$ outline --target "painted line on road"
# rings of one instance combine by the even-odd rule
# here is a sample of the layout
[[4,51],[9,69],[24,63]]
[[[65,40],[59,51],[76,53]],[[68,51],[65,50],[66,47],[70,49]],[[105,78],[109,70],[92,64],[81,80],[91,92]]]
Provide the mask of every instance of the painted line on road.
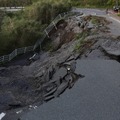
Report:
[[109,17],[112,19],[118,22],[119,24],[120,22],[120,20],[116,19],[117,18]]

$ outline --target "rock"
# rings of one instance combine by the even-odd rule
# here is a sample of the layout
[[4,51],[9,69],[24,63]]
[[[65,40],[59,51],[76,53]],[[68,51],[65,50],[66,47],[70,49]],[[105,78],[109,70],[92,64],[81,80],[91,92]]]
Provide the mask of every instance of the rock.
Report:
[[54,50],[57,50],[61,42],[60,35],[54,40],[53,45],[52,45]]
[[[20,101],[17,101],[14,95],[10,92],[6,92],[4,93],[0,93],[0,106],[2,105],[3,109],[4,108],[8,107],[7,108],[13,107],[17,107],[21,106],[21,105]],[[2,107],[0,107],[0,108],[1,108]]]
[[63,93],[68,86],[68,82],[64,81],[58,88],[54,94],[55,97],[57,97],[62,93]]
[[53,89],[49,92],[44,95],[44,97],[46,97],[51,95],[58,89],[56,88]]
[[72,76],[70,74],[65,77],[65,81],[67,81],[68,82],[72,80]]
[[0,77],[0,85],[4,86],[5,85],[9,83],[10,81],[10,79],[6,77]]
[[73,61],[71,64],[70,68],[72,72],[74,72],[76,68],[76,61]]
[[50,86],[49,84],[47,88],[46,86],[46,91],[49,92],[53,89],[54,89],[54,86],[52,85]]
[[0,67],[0,71],[3,70],[5,70],[5,67]]
[[67,70],[63,67],[61,67],[58,71],[57,70],[53,76],[53,80],[57,80],[61,78],[64,78],[67,74]]
[[74,56],[73,55],[71,56],[66,60],[67,62],[73,60],[74,60]]
[[101,45],[101,46],[105,51],[107,53],[110,55],[116,56],[116,57],[120,56],[120,41],[118,40],[108,40]]
[[34,77],[37,78],[38,78],[43,76],[43,72],[44,71],[40,72]]
[[55,67],[54,69],[52,65],[48,70],[49,72],[49,79],[52,79],[53,75],[55,72]]
[[44,101],[48,101],[54,98],[54,95],[51,95],[46,97],[45,96]]
[[81,16],[77,16],[75,17],[77,21],[82,22],[82,20]]
[[47,70],[44,75],[43,77],[44,81],[44,82],[48,82],[50,80],[49,75],[49,71]]
[[91,21],[89,21],[87,27],[89,29],[95,28],[94,27],[94,26]]
[[84,23],[81,23],[81,26],[79,27],[84,28]]
[[76,61],[80,56],[80,53],[77,53],[73,55],[76,57],[74,57]]
[[[73,32],[76,33],[82,33],[82,29],[78,26],[77,26],[73,28]],[[81,27],[81,24],[80,25]]]

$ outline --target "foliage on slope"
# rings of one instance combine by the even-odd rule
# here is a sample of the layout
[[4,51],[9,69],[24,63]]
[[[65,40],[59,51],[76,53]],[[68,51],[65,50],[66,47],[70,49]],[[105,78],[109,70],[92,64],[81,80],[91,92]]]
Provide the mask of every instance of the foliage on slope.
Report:
[[0,34],[0,55],[7,54],[9,53],[16,48],[25,46],[32,45],[34,44],[36,40],[40,38],[42,34],[42,32],[46,25],[50,23],[53,18],[58,14],[62,12],[68,11],[70,9],[70,5],[67,1],[63,0],[59,1],[59,2],[55,0],[48,0],[44,1],[42,0],[35,3],[34,3],[30,6],[26,7],[24,11],[22,11],[15,13],[7,13],[2,22],[2,24]]

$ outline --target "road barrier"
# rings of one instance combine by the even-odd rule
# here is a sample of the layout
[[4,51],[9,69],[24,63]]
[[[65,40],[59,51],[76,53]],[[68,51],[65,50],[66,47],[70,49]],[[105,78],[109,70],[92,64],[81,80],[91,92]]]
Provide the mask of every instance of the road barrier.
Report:
[[44,41],[46,37],[49,37],[49,34],[54,27],[57,29],[57,28],[56,24],[61,20],[66,18],[67,16],[75,14],[76,13],[70,12],[65,12],[67,13],[62,13],[57,16],[49,25],[43,32],[43,36],[39,39],[37,40],[34,46],[30,46],[16,49],[11,53],[7,55],[4,55],[0,57],[0,63],[3,63],[11,61],[12,59],[19,55],[29,52],[34,51],[37,47],[41,46],[42,42]]

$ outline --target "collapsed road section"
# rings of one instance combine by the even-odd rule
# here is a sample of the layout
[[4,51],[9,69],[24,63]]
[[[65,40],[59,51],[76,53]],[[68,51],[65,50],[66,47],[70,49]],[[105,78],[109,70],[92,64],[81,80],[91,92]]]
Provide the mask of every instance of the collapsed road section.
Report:
[[[0,67],[0,108],[1,114],[3,111],[8,112],[4,118],[10,120],[16,120],[18,116],[16,115],[22,115],[25,106],[27,110],[32,109],[36,109],[40,105],[52,99],[57,97],[61,98],[61,94],[66,90],[65,94],[68,90],[67,89],[71,88],[70,93],[78,83],[80,81],[84,83],[86,79],[89,81],[89,76],[97,77],[92,81],[87,83],[97,83],[95,88],[99,87],[99,81],[100,83],[99,77],[103,80],[104,76],[101,78],[102,74],[97,74],[102,69],[106,69],[107,68],[100,68],[99,64],[104,65],[100,61],[105,60],[109,60],[108,61],[112,59],[116,60],[116,63],[119,64],[117,61],[119,61],[119,45],[120,37],[112,34],[110,27],[113,25],[112,22],[104,17],[90,15],[80,14],[76,14],[78,15],[69,16],[69,18],[60,21],[57,25],[57,31],[52,30],[49,38],[43,44],[43,51],[40,55],[39,59],[26,66],[27,65],[20,66],[20,65],[5,67]],[[79,60],[87,60],[84,64],[82,63],[78,64],[77,61]],[[89,60],[96,60],[94,67],[93,62],[91,66],[89,63]],[[87,88],[91,87],[86,83],[87,85],[86,89],[83,89],[84,94]],[[91,75],[90,73],[84,71],[89,71],[89,70],[93,71],[94,75],[90,71]],[[106,70],[106,74],[111,74],[111,72]],[[79,71],[77,74],[76,69],[80,67]],[[81,92],[80,96],[85,95]],[[86,65],[91,68],[83,66]],[[107,83],[104,87],[108,86]],[[92,96],[92,90],[90,95]],[[111,63],[107,66],[112,65]],[[77,84],[74,86],[75,82]],[[36,108],[36,103],[38,105]],[[119,71],[119,68],[116,70]],[[98,69],[96,68],[98,65]],[[99,71],[97,73],[95,71]],[[111,81],[108,82],[112,83]],[[111,69],[113,68],[108,68]],[[101,82],[100,85],[101,87]],[[87,99],[88,101],[88,96]],[[93,100],[95,99],[90,99]],[[89,105],[89,100],[88,103]],[[93,69],[92,66],[93,65]]]

